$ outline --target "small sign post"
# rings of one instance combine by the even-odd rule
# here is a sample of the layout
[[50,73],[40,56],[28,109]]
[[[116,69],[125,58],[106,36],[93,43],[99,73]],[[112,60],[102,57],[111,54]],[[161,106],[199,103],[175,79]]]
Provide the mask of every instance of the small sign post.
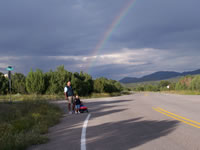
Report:
[[13,67],[12,66],[8,66],[6,69],[8,72],[9,83],[9,87],[10,99],[10,103],[11,101],[11,72],[13,69]]

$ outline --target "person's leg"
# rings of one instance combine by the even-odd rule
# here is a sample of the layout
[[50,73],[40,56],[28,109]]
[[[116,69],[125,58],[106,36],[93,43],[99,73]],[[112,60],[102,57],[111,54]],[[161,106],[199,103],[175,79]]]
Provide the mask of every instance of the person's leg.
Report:
[[68,97],[68,109],[70,114],[71,112],[72,108],[71,110],[72,104],[72,97]]
[[72,104],[68,103],[68,110],[70,113],[71,109],[71,105]]
[[80,109],[80,105],[77,105],[77,113],[78,113]]
[[73,104],[73,108],[72,108],[75,113],[75,104]]
[[72,111],[75,112],[75,105],[73,97],[72,98],[71,102],[72,100]]
[[77,108],[75,104],[75,113],[77,110]]

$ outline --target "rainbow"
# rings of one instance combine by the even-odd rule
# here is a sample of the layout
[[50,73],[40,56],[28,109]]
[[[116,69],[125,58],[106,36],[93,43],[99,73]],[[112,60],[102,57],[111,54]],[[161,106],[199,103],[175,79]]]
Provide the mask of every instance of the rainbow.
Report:
[[[111,23],[106,31],[103,35],[101,39],[96,46],[92,55],[93,56],[97,56],[99,52],[104,46],[105,44],[109,39],[116,28],[121,22],[125,16],[126,16],[136,0],[129,0],[126,4],[121,10],[119,14],[120,15],[118,15],[113,19],[112,23]],[[92,60],[89,64],[88,69],[88,71],[89,73],[92,66],[95,62],[95,60]]]

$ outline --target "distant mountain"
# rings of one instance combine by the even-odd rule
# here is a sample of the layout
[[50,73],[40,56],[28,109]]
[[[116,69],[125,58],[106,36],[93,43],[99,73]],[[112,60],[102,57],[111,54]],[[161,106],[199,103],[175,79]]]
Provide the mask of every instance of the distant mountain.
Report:
[[135,83],[149,81],[155,81],[164,80],[180,76],[193,75],[195,75],[200,74],[200,69],[198,70],[197,70],[189,72],[185,72],[181,73],[170,71],[164,71],[156,72],[152,74],[144,76],[140,78],[130,77],[126,77],[120,80],[119,81],[119,82],[124,83]]
[[140,79],[138,78],[130,77],[126,77],[120,80],[119,81],[119,82],[124,83],[135,83]]

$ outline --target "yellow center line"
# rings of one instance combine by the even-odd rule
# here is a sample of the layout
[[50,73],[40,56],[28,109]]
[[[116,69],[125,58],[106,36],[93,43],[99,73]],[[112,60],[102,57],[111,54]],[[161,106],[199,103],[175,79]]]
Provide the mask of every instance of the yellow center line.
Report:
[[[192,126],[198,128],[200,128],[200,126],[196,125],[181,119],[171,115],[165,112],[163,112],[157,108],[152,107],[154,110],[160,113],[172,118],[179,121]],[[178,116],[178,115],[177,114],[177,116]]]
[[159,107],[156,109],[160,109],[162,111],[177,117],[185,120],[193,123],[196,124],[200,125],[200,123],[196,121],[194,121],[190,119],[188,119],[186,118],[175,114],[167,111]]

